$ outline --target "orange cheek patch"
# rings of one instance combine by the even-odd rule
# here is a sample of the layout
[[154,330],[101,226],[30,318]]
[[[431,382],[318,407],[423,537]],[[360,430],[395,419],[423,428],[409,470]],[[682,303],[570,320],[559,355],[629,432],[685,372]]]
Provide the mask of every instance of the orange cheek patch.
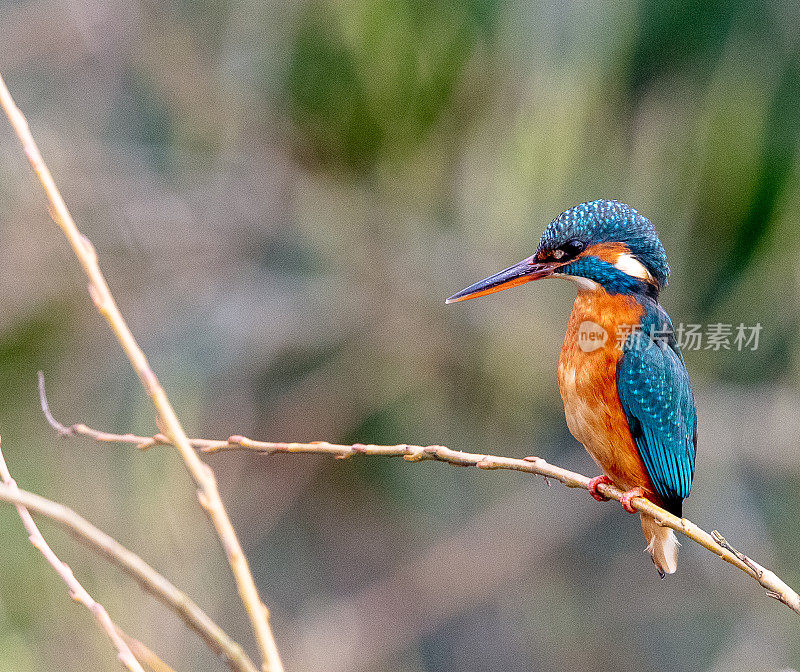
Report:
[[594,256],[612,265],[616,263],[622,254],[630,254],[630,249],[624,243],[618,242],[609,242],[605,243],[600,243],[588,246],[580,256]]

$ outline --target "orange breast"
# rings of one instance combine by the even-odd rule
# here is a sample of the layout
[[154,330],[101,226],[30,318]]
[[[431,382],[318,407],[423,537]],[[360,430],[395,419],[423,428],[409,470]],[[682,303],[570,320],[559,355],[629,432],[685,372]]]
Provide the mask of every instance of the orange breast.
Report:
[[626,490],[641,486],[653,494],[654,490],[633,440],[618,395],[616,383],[617,364],[622,354],[617,344],[619,329],[630,331],[631,325],[639,325],[644,310],[634,299],[623,295],[610,295],[599,287],[592,290],[580,289],[571,315],[559,362],[559,387],[564,404],[567,423],[572,434],[586,449],[607,476],[617,485]]

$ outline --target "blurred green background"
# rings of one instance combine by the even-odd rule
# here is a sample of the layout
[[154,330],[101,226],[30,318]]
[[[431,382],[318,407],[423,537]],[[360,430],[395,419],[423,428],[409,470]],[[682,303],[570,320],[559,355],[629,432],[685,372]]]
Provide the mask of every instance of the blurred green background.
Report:
[[[575,203],[602,197],[628,201],[654,221],[668,252],[674,276],[662,299],[675,322],[763,324],[758,351],[688,351],[700,419],[697,473],[685,514],[704,528],[715,528],[793,585],[800,586],[800,340],[797,303],[800,116],[800,9],[791,2],[400,0],[123,2],[119,0],[0,0],[0,70],[25,113],[79,226],[94,242],[119,303],[192,436],[429,444],[515,456],[533,454],[593,476],[597,470],[566,430],[555,367],[575,289],[567,283],[543,283],[462,305],[444,306],[445,296],[530,254],[550,219]],[[578,492],[522,475],[389,460],[228,454],[209,458],[268,605],[285,662],[291,671],[367,672],[560,671],[580,669],[765,671],[800,667],[798,617],[765,596],[756,584],[690,542],[683,545],[678,573],[661,582],[644,552],[638,520]],[[143,556],[189,593],[254,654],[253,642],[221,551],[196,503],[191,482],[174,449],[149,450],[54,437],[37,406],[35,371],[44,369],[56,417],[121,432],[154,433],[154,411],[119,348],[87,297],[85,281],[5,120],[0,123],[0,430],[5,454],[20,485],[66,503]],[[118,669],[112,647],[28,543],[12,508],[0,508],[0,671]],[[192,632],[132,582],[43,520],[43,533],[115,619],[179,670],[223,669]]]

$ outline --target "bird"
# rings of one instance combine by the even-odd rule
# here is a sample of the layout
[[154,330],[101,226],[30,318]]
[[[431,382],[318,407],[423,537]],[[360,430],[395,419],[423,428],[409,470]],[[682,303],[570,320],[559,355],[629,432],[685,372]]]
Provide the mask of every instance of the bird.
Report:
[[[600,502],[607,499],[599,490],[600,484],[612,484],[624,491],[620,502],[628,513],[636,513],[631,499],[642,496],[680,518],[693,481],[697,440],[697,415],[691,382],[671,319],[659,303],[660,292],[667,284],[670,272],[664,248],[651,221],[629,205],[615,200],[600,199],[576,205],[557,216],[546,228],[533,255],[454,294],[445,301],[449,304],[483,296],[539,279],[568,278],[578,287],[558,364],[558,381],[568,428],[600,468],[602,474],[589,480],[589,493]],[[671,528],[660,526],[652,517],[639,513],[649,552],[661,578],[677,570],[678,542]]]

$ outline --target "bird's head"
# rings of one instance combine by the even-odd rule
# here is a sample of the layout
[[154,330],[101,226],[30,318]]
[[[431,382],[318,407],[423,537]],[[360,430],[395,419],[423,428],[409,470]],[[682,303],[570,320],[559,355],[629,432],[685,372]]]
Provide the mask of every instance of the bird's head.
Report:
[[666,285],[670,273],[664,249],[651,222],[628,205],[616,201],[599,200],[574,206],[554,219],[543,234],[535,254],[519,263],[470,286],[447,299],[448,304],[496,292],[534,280],[552,277],[564,277],[574,280],[582,290],[593,290],[601,287],[610,294],[644,294],[656,298],[661,288]]

